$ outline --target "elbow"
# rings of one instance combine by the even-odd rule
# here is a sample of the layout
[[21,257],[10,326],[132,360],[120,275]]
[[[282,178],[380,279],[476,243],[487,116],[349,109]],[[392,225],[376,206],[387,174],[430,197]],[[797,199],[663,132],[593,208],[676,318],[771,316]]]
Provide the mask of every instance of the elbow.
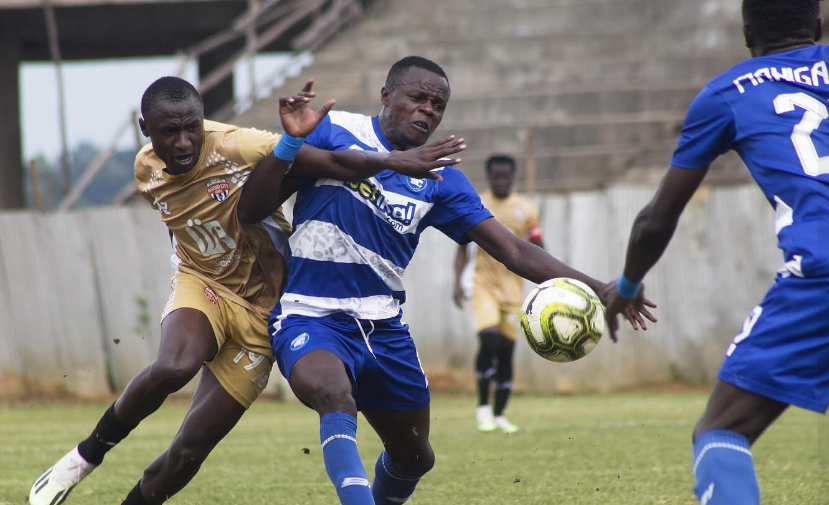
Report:
[[635,220],[631,235],[634,240],[638,242],[649,242],[661,240],[672,235],[678,223],[678,219],[672,216],[667,216],[662,213],[656,213],[650,204],[642,210]]

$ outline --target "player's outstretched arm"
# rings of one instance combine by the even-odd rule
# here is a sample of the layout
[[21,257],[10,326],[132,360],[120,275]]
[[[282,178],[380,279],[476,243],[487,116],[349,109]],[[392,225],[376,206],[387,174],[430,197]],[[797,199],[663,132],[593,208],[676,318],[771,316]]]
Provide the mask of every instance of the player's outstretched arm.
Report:
[[461,163],[461,158],[447,158],[467,149],[463,139],[457,139],[452,135],[441,140],[406,151],[395,151],[387,153],[381,153],[351,149],[342,151],[327,151],[318,149],[306,144],[301,148],[290,177],[325,178],[346,181],[352,181],[369,178],[387,169],[413,178],[443,180],[439,173],[431,170]]
[[[492,217],[483,221],[468,231],[466,237],[475,242],[484,250],[516,274],[537,284],[553,278],[566,277],[582,281],[595,291],[605,305],[608,303],[607,290],[609,285],[591,277],[567,265],[549,254],[538,246],[517,237]],[[656,307],[652,302],[643,297],[625,314],[633,327],[641,326],[646,330],[645,318],[655,322],[656,320],[646,307]]]
[[582,281],[598,293],[604,288],[605,284],[567,265],[549,254],[539,247],[516,236],[494,218],[490,218],[479,223],[467,232],[466,237],[474,242],[491,256],[503,264],[510,270],[520,276],[537,284],[553,278],[562,277],[573,278]]
[[[631,283],[639,283],[664,253],[676,229],[680,216],[707,173],[707,169],[689,170],[671,167],[661,183],[654,197],[638,214],[634,222],[628,246],[625,267],[623,273],[625,279]],[[631,306],[636,304],[638,298],[625,298],[619,294],[616,282],[605,287],[606,315],[613,340],[616,340],[615,332],[617,328],[616,314],[629,312]]]

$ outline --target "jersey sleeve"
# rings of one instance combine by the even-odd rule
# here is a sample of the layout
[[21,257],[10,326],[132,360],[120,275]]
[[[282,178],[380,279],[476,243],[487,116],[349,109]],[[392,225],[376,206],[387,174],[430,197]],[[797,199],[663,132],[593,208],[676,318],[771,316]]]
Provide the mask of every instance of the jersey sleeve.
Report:
[[134,178],[137,191],[154,209],[156,205],[155,197],[151,193],[148,187],[151,182],[152,167],[147,163],[148,151],[149,145],[143,148],[136,156],[134,164]]
[[269,153],[273,151],[281,135],[270,132],[251,128],[240,128],[237,133],[237,143],[240,155],[250,167],[254,167]]
[[319,149],[328,150],[332,150],[331,133],[332,125],[330,117],[326,115],[313,131],[306,138],[306,143]]
[[444,180],[439,183],[436,201],[429,214],[430,219],[429,223],[456,242],[462,245],[469,242],[464,236],[470,229],[484,220],[493,217],[489,210],[484,207],[479,196],[463,173],[452,167],[446,167],[441,173]]
[[676,149],[671,160],[671,165],[678,168],[691,169],[703,169],[707,167],[718,157],[731,149],[735,139],[735,120],[733,111],[721,95],[709,87],[705,87],[699,94],[692,103],[687,113],[684,126]]

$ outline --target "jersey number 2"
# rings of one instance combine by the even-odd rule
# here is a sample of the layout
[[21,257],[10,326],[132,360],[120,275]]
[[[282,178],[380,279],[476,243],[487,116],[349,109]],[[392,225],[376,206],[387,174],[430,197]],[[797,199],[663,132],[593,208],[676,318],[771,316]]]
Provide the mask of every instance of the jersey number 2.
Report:
[[817,176],[829,173],[829,156],[823,157],[818,156],[811,134],[825,119],[829,118],[829,113],[825,104],[813,97],[803,92],[789,94],[781,94],[775,98],[774,103],[776,114],[781,114],[793,112],[797,106],[805,110],[802,121],[794,127],[791,138],[804,172],[811,176]]

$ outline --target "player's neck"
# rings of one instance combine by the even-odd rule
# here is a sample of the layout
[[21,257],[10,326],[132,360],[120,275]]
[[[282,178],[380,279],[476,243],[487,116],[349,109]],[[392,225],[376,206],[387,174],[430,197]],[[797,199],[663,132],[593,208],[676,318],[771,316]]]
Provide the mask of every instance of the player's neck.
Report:
[[812,41],[802,41],[800,42],[787,42],[760,46],[756,48],[752,48],[752,56],[757,57],[780,53],[812,46],[817,45]]

